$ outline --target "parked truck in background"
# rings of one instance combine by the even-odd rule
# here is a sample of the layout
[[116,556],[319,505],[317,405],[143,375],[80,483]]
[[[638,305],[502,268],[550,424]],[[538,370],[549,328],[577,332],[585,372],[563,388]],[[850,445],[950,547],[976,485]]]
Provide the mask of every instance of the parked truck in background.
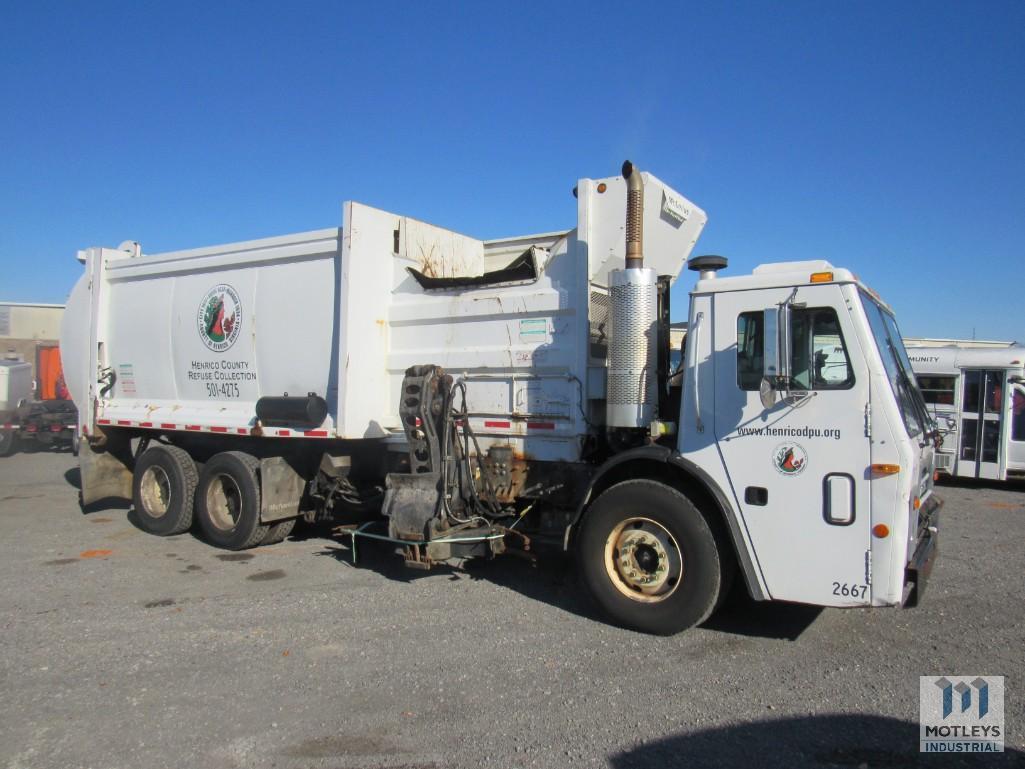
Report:
[[[575,229],[484,241],[353,202],[344,204],[342,227],[180,252],[144,255],[136,242],[79,252],[86,270],[70,296],[62,333],[67,382],[80,411],[82,502],[109,497],[133,498],[139,525],[157,535],[181,534],[196,523],[209,543],[234,550],[281,540],[296,520],[362,520],[343,529],[355,545],[366,536],[395,543],[411,568],[463,557],[573,550],[586,588],[610,619],[644,631],[671,634],[707,619],[738,575],[752,598],[844,607],[915,605],[937,552],[938,501],[932,492],[933,450],[926,411],[890,308],[850,272],[820,261],[765,265],[744,276],[716,277],[727,261],[717,256],[695,257],[684,365],[673,377],[669,363],[669,288],[679,276],[706,221],[705,212],[664,183],[626,163],[620,176],[578,181]],[[817,365],[827,345],[833,364]]]
[[9,456],[21,446],[38,446],[67,445],[76,455],[78,450],[77,413],[64,382],[59,348],[55,345],[37,345],[35,366],[36,378],[32,378],[33,364],[23,361],[16,354],[0,361],[0,457]]
[[907,347],[920,389],[942,438],[935,457],[937,470],[948,476],[1002,481],[1025,478],[1025,347],[1014,343],[977,343],[966,341],[937,345],[925,340],[909,343]]

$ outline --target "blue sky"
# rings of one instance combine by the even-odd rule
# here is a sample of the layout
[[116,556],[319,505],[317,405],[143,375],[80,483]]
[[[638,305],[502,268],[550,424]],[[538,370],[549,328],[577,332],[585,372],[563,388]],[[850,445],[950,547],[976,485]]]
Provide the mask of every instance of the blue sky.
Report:
[[[895,306],[905,335],[1025,339],[1025,2],[859,2],[403,4],[174,2],[6,3],[0,28],[0,300],[62,302],[79,273],[75,249],[135,239],[154,252],[339,225],[341,200],[355,199],[484,238],[573,227],[575,179],[615,174],[625,157],[672,185],[708,212],[710,221],[695,252],[726,254],[733,275],[766,261],[825,258],[854,270]],[[674,292],[674,319],[685,317],[688,274]]]

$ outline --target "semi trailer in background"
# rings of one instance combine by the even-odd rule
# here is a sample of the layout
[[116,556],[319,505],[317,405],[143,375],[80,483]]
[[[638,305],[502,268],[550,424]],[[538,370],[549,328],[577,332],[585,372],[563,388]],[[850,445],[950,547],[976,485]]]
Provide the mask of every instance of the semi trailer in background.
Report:
[[[344,203],[342,227],[172,253],[144,254],[137,242],[79,252],[85,271],[69,298],[62,334],[67,383],[80,410],[82,499],[85,504],[108,497],[133,498],[139,525],[156,535],[178,534],[196,525],[212,545],[239,550],[286,537],[297,518],[340,521],[354,548],[365,537],[393,542],[411,568],[452,559],[573,550],[586,588],[604,612],[618,623],[649,632],[672,633],[707,619],[738,577],[753,598],[845,607],[915,605],[937,552],[938,501],[934,494],[931,426],[891,309],[849,271],[818,261],[763,265],[747,276],[717,277],[727,261],[719,256],[695,256],[685,355],[678,370],[670,370],[669,288],[678,278],[706,221],[706,213],[660,180],[625,163],[621,175],[577,182],[575,228],[485,241],[354,202]],[[826,347],[832,364],[818,365]]]
[[980,343],[951,341],[948,345],[938,346],[926,342],[909,342],[907,348],[919,387],[943,440],[935,455],[936,468],[939,472],[955,477],[997,480],[1025,479],[1025,347],[1014,343]]

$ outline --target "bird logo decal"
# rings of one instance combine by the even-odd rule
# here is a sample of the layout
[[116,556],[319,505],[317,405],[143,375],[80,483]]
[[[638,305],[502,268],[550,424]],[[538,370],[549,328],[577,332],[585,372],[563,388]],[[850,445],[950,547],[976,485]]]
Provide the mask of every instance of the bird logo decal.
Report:
[[238,335],[241,325],[241,304],[238,294],[233,287],[222,283],[208,291],[200,305],[198,321],[200,336],[206,346],[216,352],[223,352],[233,345]]
[[776,469],[783,475],[794,476],[803,472],[807,465],[808,457],[807,453],[803,447],[795,443],[783,443],[774,449],[773,458]]

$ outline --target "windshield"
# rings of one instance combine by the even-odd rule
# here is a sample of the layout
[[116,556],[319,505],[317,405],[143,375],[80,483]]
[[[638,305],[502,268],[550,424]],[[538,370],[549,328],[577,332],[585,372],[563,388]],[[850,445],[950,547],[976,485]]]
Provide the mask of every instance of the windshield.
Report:
[[862,291],[862,298],[871,329],[906,428],[912,438],[931,431],[930,420],[922,397],[912,373],[912,367],[894,318],[869,296]]

